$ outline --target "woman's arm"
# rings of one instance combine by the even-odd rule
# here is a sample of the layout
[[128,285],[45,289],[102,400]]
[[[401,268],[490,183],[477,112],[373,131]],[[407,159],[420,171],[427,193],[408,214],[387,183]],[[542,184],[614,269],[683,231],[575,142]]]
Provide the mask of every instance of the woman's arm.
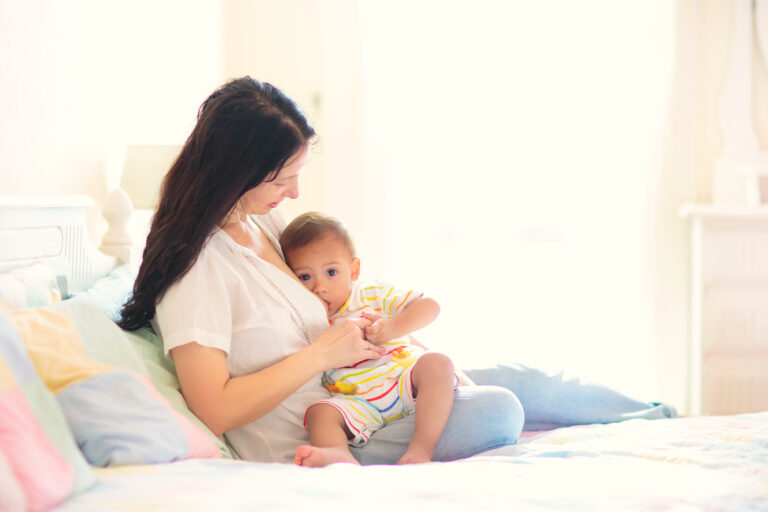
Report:
[[226,354],[218,349],[202,346],[195,342],[179,346],[171,350],[182,393],[191,410],[217,436],[256,420],[270,411],[311,379],[323,371],[334,367],[343,366],[365,359],[378,358],[384,350],[371,345],[362,338],[362,330],[368,321],[361,319],[337,323],[312,344],[271,366],[252,374],[239,377],[230,377],[226,364]]

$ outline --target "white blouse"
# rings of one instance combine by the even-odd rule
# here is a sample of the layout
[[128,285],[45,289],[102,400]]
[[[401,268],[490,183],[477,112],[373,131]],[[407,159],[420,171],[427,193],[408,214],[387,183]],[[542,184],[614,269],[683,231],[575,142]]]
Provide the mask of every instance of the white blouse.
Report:
[[[294,278],[236,242],[218,227],[206,243],[192,268],[168,289],[157,305],[153,326],[163,340],[166,356],[175,347],[194,341],[202,345],[220,349],[227,354],[226,363],[231,376],[236,377],[255,372],[270,366],[311,343],[329,327],[325,309],[319,300]],[[226,438],[238,458],[259,461],[292,462],[297,446],[308,443],[308,436],[303,426],[304,413],[308,405],[328,396],[317,374],[276,408],[254,422],[226,433]],[[267,215],[251,217],[282,256],[277,238],[285,225],[282,215],[274,210]]]

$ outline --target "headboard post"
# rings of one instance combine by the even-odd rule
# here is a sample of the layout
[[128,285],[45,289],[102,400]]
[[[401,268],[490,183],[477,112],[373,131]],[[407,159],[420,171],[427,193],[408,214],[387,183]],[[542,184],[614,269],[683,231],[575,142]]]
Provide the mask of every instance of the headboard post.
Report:
[[130,234],[127,228],[127,223],[132,214],[133,208],[130,198],[122,188],[117,188],[108,193],[102,209],[102,214],[108,224],[108,229],[103,237],[99,250],[104,253],[116,257],[120,263],[131,263],[132,242]]

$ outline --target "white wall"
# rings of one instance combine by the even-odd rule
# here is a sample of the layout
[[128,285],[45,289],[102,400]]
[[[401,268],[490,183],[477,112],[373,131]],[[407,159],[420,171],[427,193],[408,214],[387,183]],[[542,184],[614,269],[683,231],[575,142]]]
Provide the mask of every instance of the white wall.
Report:
[[225,35],[222,56],[222,68],[225,79],[248,75],[279,87],[302,107],[316,131],[322,136],[322,143],[315,147],[311,158],[302,176],[299,200],[284,202],[281,207],[288,218],[308,209],[323,210],[326,204],[323,190],[325,181],[324,168],[324,143],[327,131],[324,127],[323,75],[325,62],[322,42],[326,28],[324,23],[325,3],[312,0],[290,0],[282,2],[271,0],[226,0],[223,4],[223,31]]
[[[545,7],[515,2],[397,2],[356,4],[361,31],[332,29],[336,40],[347,38],[346,47],[361,47],[363,64],[343,52],[340,63],[363,76],[361,92],[333,105],[353,121],[361,116],[364,149],[362,174],[355,151],[325,171],[329,182],[337,181],[334,199],[325,203],[350,224],[364,256],[363,275],[401,280],[434,294],[444,306],[440,320],[421,334],[465,361],[519,360],[540,366],[563,367],[648,399],[663,399],[685,407],[688,330],[688,229],[677,213],[682,202],[710,200],[712,165],[721,148],[719,105],[730,48],[732,3],[716,1],[681,0],[677,2],[556,2]],[[761,108],[767,86],[764,63],[756,61],[754,122],[763,147],[768,147],[768,109]],[[505,307],[493,305],[477,297],[492,288],[508,290]],[[344,88],[351,74],[328,78],[326,91]],[[362,187],[342,204],[345,182]],[[350,124],[325,134],[357,134]],[[339,56],[328,45],[325,68]],[[476,299],[459,299],[456,289]],[[481,225],[479,238],[468,235]]]
[[[225,79],[248,74],[279,86],[302,105],[320,134],[320,145],[304,175],[300,200],[284,205],[287,216],[309,209],[322,209],[347,221],[364,256],[364,274],[420,285],[427,274],[441,272],[426,285],[446,306],[439,322],[462,330],[466,322],[441,287],[485,286],[495,275],[478,279],[463,259],[440,271],[431,263],[450,261],[450,255],[436,251],[435,239],[448,246],[474,243],[465,233],[474,223],[501,218],[499,212],[513,212],[500,228],[513,228],[518,264],[509,274],[533,282],[535,274],[553,286],[563,277],[588,279],[574,274],[579,259],[586,263],[602,254],[577,253],[572,267],[553,267],[556,244],[568,245],[567,224],[607,222],[606,234],[645,248],[606,273],[620,277],[621,268],[637,269],[630,286],[641,294],[622,315],[597,325],[602,332],[592,347],[608,358],[637,353],[637,337],[644,338],[641,359],[656,374],[634,386],[673,403],[684,403],[687,293],[686,230],[676,214],[680,202],[711,198],[711,168],[722,143],[716,114],[728,55],[732,3],[715,0],[681,0],[655,3],[665,11],[673,7],[671,42],[652,33],[639,36],[649,44],[662,45],[659,62],[639,62],[644,70],[666,70],[672,81],[663,84],[644,77],[657,96],[667,89],[666,113],[641,113],[642,128],[610,111],[596,112],[586,103],[579,114],[617,123],[612,148],[602,140],[587,144],[573,115],[574,97],[594,98],[590,75],[612,65],[629,73],[632,68],[625,55],[612,53],[610,33],[623,34],[621,23],[632,23],[632,9],[648,14],[647,2],[563,2],[559,17],[518,17],[537,8],[525,2],[391,2],[381,4],[343,0],[163,0],[0,0],[0,194],[87,193],[100,202],[117,180],[119,164],[111,162],[112,148],[125,144],[180,144],[191,129],[199,103]],[[514,162],[518,172],[521,155],[538,167],[533,180],[519,179],[514,190],[500,191],[495,180],[485,186],[474,178],[459,196],[447,194],[445,183],[420,172],[420,168],[439,167],[450,185]],[[560,321],[573,314],[550,302],[544,290],[513,306],[524,313],[517,320],[531,326]],[[768,149],[768,74],[763,63],[755,58],[755,128],[762,147]],[[397,197],[402,208],[419,196],[442,198],[438,209],[414,209],[412,223],[393,222],[373,197]],[[604,28],[607,39],[573,30],[563,13],[574,8],[615,23]],[[650,124],[664,118],[652,151],[642,155],[623,150],[621,132],[653,134]],[[567,53],[579,48],[610,58],[595,63],[575,57],[559,74],[546,67],[556,59],[558,44]],[[648,165],[662,171],[623,184],[609,169],[612,158],[618,167]],[[645,201],[647,207],[635,220],[603,218],[626,201]],[[571,160],[575,171],[564,183],[549,183],[540,177],[561,160]],[[580,204],[576,197],[608,184],[616,188],[598,205]],[[540,66],[542,79],[537,86],[516,83],[514,74]],[[595,318],[578,314],[568,320],[579,337],[588,333]],[[618,89],[605,88],[605,101],[621,111],[626,100]],[[623,323],[636,331],[631,342],[605,334]],[[549,349],[523,345],[516,355],[531,362]],[[411,268],[397,251],[412,244],[419,247]],[[583,172],[595,158],[609,170],[598,176]],[[495,119],[496,129],[488,133],[486,124],[498,107],[511,122]],[[526,127],[512,123],[521,116],[532,116],[538,109],[543,115]],[[566,346],[551,351],[563,362],[579,348]],[[619,379],[622,366],[641,376],[643,369],[620,365],[602,376]],[[95,211],[90,219],[97,238],[105,227]],[[474,219],[452,213],[468,210],[485,212]],[[498,348],[481,346],[479,356],[492,357]],[[603,290],[621,292],[618,282],[603,282]],[[451,80],[463,81],[476,87],[456,88]],[[611,82],[619,87],[627,85],[619,74]],[[499,43],[512,44],[507,55],[500,51]],[[496,256],[481,241],[478,250]]]
[[[645,221],[650,178],[659,172],[661,130],[665,122],[672,59],[674,18],[660,6],[606,2],[573,3],[423,2],[414,5],[394,0],[386,5],[363,4],[366,98],[366,142],[377,145],[388,161],[379,164],[386,184],[374,237],[368,236],[366,257],[383,255],[371,277],[392,275],[435,296],[444,309],[440,319],[422,334],[469,366],[518,361],[553,370],[564,368],[587,379],[608,383],[637,396],[658,397],[654,339],[645,261],[654,252]],[[422,20],[439,11],[431,23],[428,39],[424,40]]]
[[228,77],[250,75],[280,87],[301,105],[320,136],[309,164],[303,173],[299,200],[284,202],[281,208],[288,219],[304,211],[320,210],[343,219],[362,244],[374,243],[372,237],[365,236],[372,226],[378,226],[380,221],[372,210],[366,207],[364,191],[382,186],[382,180],[372,177],[380,156],[369,146],[371,126],[365,124],[364,100],[365,92],[359,16],[360,1],[352,0],[317,1],[313,0],[227,0],[224,4],[225,45],[224,54],[224,74]]
[[[222,80],[222,39],[221,2],[209,0],[203,2],[136,0],[0,0],[0,194],[89,194],[100,204],[109,189],[118,184],[121,161],[115,149],[126,144],[181,144],[193,125],[198,105]],[[95,210],[89,218],[92,234],[97,238],[106,227]]]

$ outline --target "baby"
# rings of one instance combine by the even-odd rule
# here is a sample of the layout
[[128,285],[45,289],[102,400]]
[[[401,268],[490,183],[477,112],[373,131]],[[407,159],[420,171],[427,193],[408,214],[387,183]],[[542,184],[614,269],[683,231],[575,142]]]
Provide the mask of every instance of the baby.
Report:
[[295,464],[317,467],[337,462],[357,463],[348,446],[363,446],[374,432],[390,422],[414,412],[418,401],[418,413],[415,418],[415,432],[405,453],[398,464],[429,462],[452,408],[454,391],[457,381],[451,360],[443,354],[425,351],[409,342],[408,334],[431,323],[439,314],[439,305],[434,300],[412,290],[401,290],[386,283],[359,283],[360,263],[347,230],[337,219],[310,211],[295,218],[282,233],[280,241],[286,262],[301,282],[324,303],[331,324],[343,318],[362,317],[372,322],[364,330],[364,336],[370,342],[388,350],[382,358],[360,361],[353,365],[323,373],[323,384],[333,393],[328,399],[310,405],[306,411],[304,424],[309,433],[311,446],[300,446],[296,453]]

